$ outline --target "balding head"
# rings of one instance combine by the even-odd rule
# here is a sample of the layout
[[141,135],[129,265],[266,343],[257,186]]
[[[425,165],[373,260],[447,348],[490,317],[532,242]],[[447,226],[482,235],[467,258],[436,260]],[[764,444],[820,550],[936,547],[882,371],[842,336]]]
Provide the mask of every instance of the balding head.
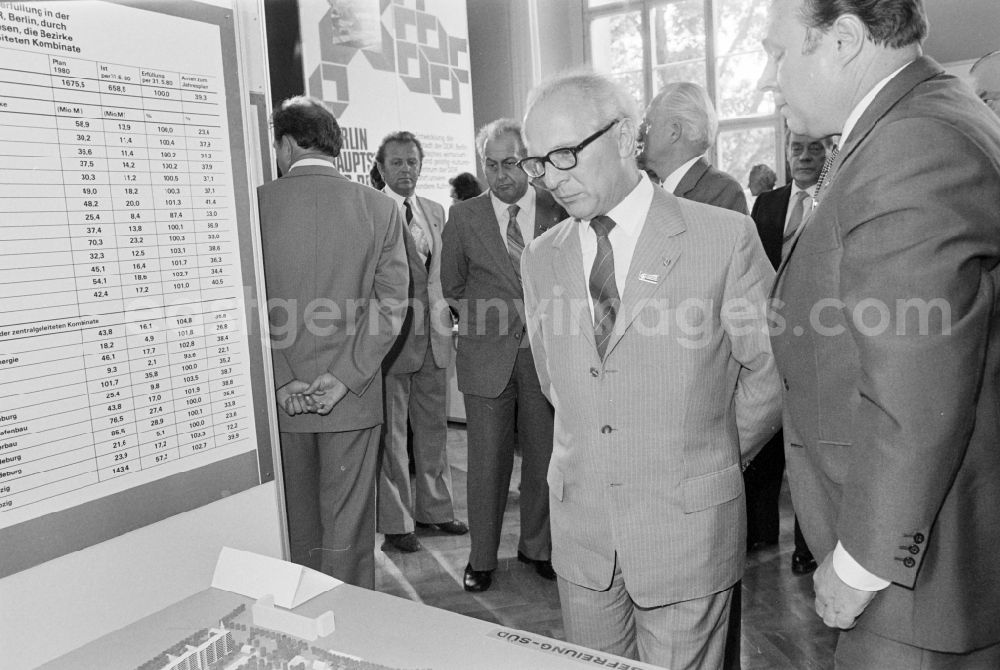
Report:
[[1000,116],[1000,51],[995,51],[980,58],[972,67],[970,71],[976,93],[992,110]]

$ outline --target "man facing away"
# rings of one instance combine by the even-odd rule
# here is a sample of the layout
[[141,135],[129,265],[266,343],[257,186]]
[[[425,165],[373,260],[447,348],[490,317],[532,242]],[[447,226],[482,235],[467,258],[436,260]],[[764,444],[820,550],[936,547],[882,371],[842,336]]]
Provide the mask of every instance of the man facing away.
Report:
[[341,148],[341,131],[334,117],[317,99],[297,97],[286,100],[273,115],[274,145],[282,177],[258,189],[272,356],[279,418],[283,481],[292,561],[326,573],[351,584],[374,589],[375,488],[382,406],[381,362],[399,331],[406,305],[408,280],[398,211],[390,199],[341,175],[332,165]]
[[528,175],[541,181],[572,216],[535,241],[524,252],[522,266],[529,331],[541,388],[555,407],[554,445],[548,476],[554,557],[567,639],[573,642],[671,669],[722,667],[733,586],[742,576],[745,553],[745,514],[741,466],[777,429],[781,389],[767,339],[763,303],[774,276],[749,217],[678,198],[652,184],[635,164],[637,117],[630,95],[604,76],[585,74],[559,77],[531,92],[524,127],[529,157],[520,162]]
[[[414,532],[415,526],[432,527],[450,534],[461,535],[468,531],[467,525],[454,519],[451,472],[447,454],[447,428],[446,403],[447,369],[451,355],[451,314],[441,292],[441,231],[445,223],[443,206],[415,194],[424,156],[420,141],[411,132],[399,131],[385,136],[377,150],[375,162],[385,184],[383,191],[396,202],[404,221],[404,235],[414,287],[410,326],[386,363],[385,390],[385,422],[382,439],[382,456],[379,478],[377,527],[391,546],[406,552],[418,551],[421,546]],[[415,491],[411,489],[407,447],[407,419],[412,429]]]
[[[799,226],[813,207],[816,188],[831,143],[828,138],[813,138],[788,131],[786,138],[786,158],[793,178],[783,187],[761,194],[755,201],[751,214],[766,253],[773,267],[777,270],[792,241]],[[777,543],[779,530],[779,500],[785,465],[783,434],[780,430],[764,447],[744,472],[747,501],[748,527],[748,550]],[[791,564],[793,574],[809,574],[817,565],[803,537],[797,518],[794,525],[794,548]]]
[[704,155],[714,142],[718,131],[718,118],[713,104],[706,91],[699,85],[689,82],[668,84],[653,100],[647,108],[641,131],[642,152],[639,159],[644,168],[653,170],[659,177],[665,189],[676,196],[732,210],[744,214],[748,213],[746,198],[738,181],[728,174],[713,167],[705,160]]
[[814,137],[840,134],[840,147],[818,192],[819,203],[800,230],[776,281],[774,350],[786,391],[783,423],[791,493],[807,542],[821,563],[814,576],[816,610],[827,625],[842,629],[836,648],[837,669],[1000,668],[1000,578],[994,554],[1000,543],[1000,324],[998,294],[1000,287],[1000,124],[964,83],[946,73],[920,49],[928,27],[920,0],[845,0],[835,3],[812,0],[774,0],[764,44],[769,58],[759,86],[772,92],[792,131]]
[[523,248],[566,215],[545,190],[529,185],[527,176],[516,164],[525,154],[519,122],[500,118],[484,126],[477,135],[476,145],[489,186],[489,192],[452,206],[444,235],[442,279],[445,294],[459,312],[457,371],[459,389],[465,397],[468,443],[468,492],[471,550],[464,576],[464,589],[482,592],[492,584],[516,445],[522,454],[518,559],[534,566],[539,575],[547,579],[556,578],[551,566],[551,544],[546,477],[552,446],[552,408],[541,392],[524,324],[520,258]]

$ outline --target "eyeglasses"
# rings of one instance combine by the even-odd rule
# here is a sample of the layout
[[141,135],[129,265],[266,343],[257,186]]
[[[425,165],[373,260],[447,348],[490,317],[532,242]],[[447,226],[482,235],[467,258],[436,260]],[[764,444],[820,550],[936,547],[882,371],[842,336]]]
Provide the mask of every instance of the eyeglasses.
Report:
[[615,119],[607,125],[591,135],[574,147],[557,148],[541,157],[526,157],[517,162],[519,166],[531,179],[541,178],[545,173],[546,169],[545,163],[549,163],[559,170],[568,170],[574,168],[577,164],[577,156],[579,152],[606,132],[622,119]]

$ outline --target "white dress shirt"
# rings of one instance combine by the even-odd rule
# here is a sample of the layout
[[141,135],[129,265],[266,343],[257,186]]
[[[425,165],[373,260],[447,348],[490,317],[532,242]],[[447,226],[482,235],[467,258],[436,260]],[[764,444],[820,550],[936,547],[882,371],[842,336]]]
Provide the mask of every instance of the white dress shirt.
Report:
[[334,167],[333,162],[331,161],[315,158],[303,158],[295,162],[289,167],[289,171],[297,167],[308,166],[313,166]]
[[[653,196],[653,186],[646,174],[641,173],[639,183],[622,201],[606,214],[617,223],[608,235],[614,257],[615,279],[620,298],[624,297],[625,285],[635,248],[650,208]],[[590,226],[590,221],[577,219],[578,231],[581,246],[584,277],[587,284],[597,253],[597,235]],[[593,300],[587,300],[593,318]]]
[[[520,208],[516,218],[517,223],[522,235],[525,247],[531,242],[534,236],[535,207],[536,195],[534,188],[529,186],[526,192],[515,204]],[[509,209],[511,205],[500,200],[490,190],[490,197],[499,227],[501,238],[506,246],[507,238],[507,229],[509,218]]]
[[409,199],[411,207],[412,219],[410,226],[416,224],[423,238],[419,239],[411,230],[411,234],[414,238],[414,242],[421,257],[425,262],[429,253],[433,253],[433,238],[428,220],[422,209],[415,193],[407,198],[397,193],[387,186],[382,190],[396,202],[405,225],[405,200]]

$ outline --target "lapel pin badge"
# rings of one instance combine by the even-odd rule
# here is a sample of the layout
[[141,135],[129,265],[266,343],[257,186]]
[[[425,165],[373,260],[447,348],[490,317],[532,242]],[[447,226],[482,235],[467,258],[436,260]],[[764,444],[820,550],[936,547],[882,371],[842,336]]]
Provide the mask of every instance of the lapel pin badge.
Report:
[[656,274],[646,273],[640,273],[638,277],[639,281],[641,281],[653,284],[658,284],[660,280],[660,275]]

